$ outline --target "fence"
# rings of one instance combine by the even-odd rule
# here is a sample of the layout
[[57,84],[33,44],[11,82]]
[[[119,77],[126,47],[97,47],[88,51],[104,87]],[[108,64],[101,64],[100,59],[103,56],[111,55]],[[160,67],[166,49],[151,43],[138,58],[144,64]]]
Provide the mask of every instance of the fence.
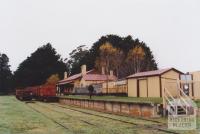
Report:
[[102,89],[103,87],[102,92],[103,93],[114,93],[118,94],[119,93],[123,93],[127,94],[128,93],[127,82],[126,80],[117,80],[119,81],[114,81],[106,83],[106,82],[102,84]]
[[108,91],[107,88],[103,88],[102,91],[102,93],[128,93],[127,85],[122,85],[118,86],[114,86],[113,88],[108,88]]

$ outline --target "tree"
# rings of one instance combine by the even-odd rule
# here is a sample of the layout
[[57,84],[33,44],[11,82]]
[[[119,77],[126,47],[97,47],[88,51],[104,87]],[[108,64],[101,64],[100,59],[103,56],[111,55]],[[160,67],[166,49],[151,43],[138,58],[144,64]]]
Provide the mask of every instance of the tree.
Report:
[[54,74],[50,76],[47,80],[45,84],[46,85],[56,85],[57,83],[60,79],[59,80],[59,75],[58,74]]
[[104,44],[99,48],[100,52],[100,56],[98,59],[97,57],[96,66],[101,66],[98,68],[105,67],[105,70],[107,78],[107,85],[106,83],[107,90],[107,94],[108,92],[108,79],[109,71],[114,69],[114,68],[113,64],[115,63],[116,65],[115,59],[116,61],[116,56],[118,52],[118,50],[112,46],[113,45],[108,42],[107,42]]
[[77,66],[71,66],[71,70],[75,70],[77,71],[72,71],[73,73],[76,72],[80,72],[80,67],[82,64],[86,64],[88,69],[90,69],[97,68],[100,72],[101,67],[99,66],[106,63],[102,63],[100,57],[101,57],[101,53],[100,48],[101,46],[107,43],[110,43],[113,47],[117,49],[116,53],[115,54],[115,58],[114,62],[109,66],[115,70],[113,70],[118,77],[119,78],[124,78],[131,74],[136,73],[135,72],[134,68],[131,68],[129,64],[133,62],[127,60],[128,54],[130,50],[135,48],[136,47],[141,46],[141,47],[144,51],[145,54],[143,59],[140,65],[140,71],[147,71],[156,70],[157,68],[157,64],[152,53],[152,52],[148,46],[143,42],[138,39],[134,39],[129,35],[126,37],[120,37],[116,35],[105,35],[107,36],[102,36],[99,40],[94,43],[90,49],[79,58],[76,63]]
[[86,46],[84,45],[80,45],[82,46],[79,46],[75,49],[69,54],[71,56],[69,57],[71,58],[67,59],[64,60],[68,62],[66,63],[69,67],[69,74],[75,74],[80,72],[80,66],[83,64],[85,64],[83,60],[83,58],[86,54],[88,51]]
[[[157,68],[157,64],[152,53],[152,52],[148,46],[143,42],[140,42],[137,38],[134,42],[134,45],[130,48],[126,50],[128,52],[126,52],[127,54],[120,70],[120,76],[128,76],[135,73],[140,72],[154,70],[158,69]],[[126,42],[131,42],[129,38]],[[139,54],[141,51],[141,55]]]
[[134,48],[129,51],[126,61],[128,64],[126,65],[130,68],[129,70],[133,71],[135,73],[142,71],[142,64],[144,61],[145,54],[144,49],[140,46],[138,46]]
[[94,91],[94,87],[91,85],[89,85],[88,88],[89,93],[90,97],[91,100],[92,96],[92,95]]
[[110,42],[108,43],[112,44],[113,47],[118,48],[119,48],[121,41],[122,43],[122,38],[116,35],[105,35],[107,36],[102,36],[99,40],[94,43],[93,43],[92,47],[89,50],[84,57],[83,56],[81,61],[85,63],[87,65],[88,69],[92,69],[95,68],[96,64],[95,61],[98,60],[96,59],[100,57],[100,52],[99,48],[104,44],[107,42]]
[[115,70],[117,78],[119,78],[119,73],[121,69],[121,67],[123,64],[123,62],[125,58],[124,52],[122,50],[118,49],[117,48],[117,52],[116,50],[113,60],[112,65],[113,70]]
[[117,53],[117,49],[112,46],[113,45],[108,42],[106,42],[106,43],[102,45],[99,49],[100,51],[100,55],[99,60],[100,60],[99,64],[101,67],[104,66],[106,70],[105,69],[106,73],[107,74],[108,74],[110,69],[113,69],[112,63],[114,63],[116,53]]
[[10,69],[9,60],[9,59],[6,54],[1,54],[0,52],[0,93],[3,93],[4,94],[9,92],[9,90],[12,90],[12,73]]
[[18,68],[15,72],[14,74],[15,82],[15,86],[18,87],[22,87],[39,85],[44,84],[49,77],[53,74],[58,74],[60,79],[64,78],[63,77],[63,74],[66,70],[67,72],[66,66],[61,58],[59,54],[57,54],[56,50],[52,47],[50,43],[47,43],[47,44],[43,46],[38,48],[35,52],[32,53],[30,57],[29,57],[20,64]]

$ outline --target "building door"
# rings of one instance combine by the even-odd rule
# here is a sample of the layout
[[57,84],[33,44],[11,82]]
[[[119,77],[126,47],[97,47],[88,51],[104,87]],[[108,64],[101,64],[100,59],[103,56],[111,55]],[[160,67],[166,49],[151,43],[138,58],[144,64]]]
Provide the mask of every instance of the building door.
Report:
[[139,80],[139,97],[147,97],[147,80],[145,79],[141,79],[143,80]]

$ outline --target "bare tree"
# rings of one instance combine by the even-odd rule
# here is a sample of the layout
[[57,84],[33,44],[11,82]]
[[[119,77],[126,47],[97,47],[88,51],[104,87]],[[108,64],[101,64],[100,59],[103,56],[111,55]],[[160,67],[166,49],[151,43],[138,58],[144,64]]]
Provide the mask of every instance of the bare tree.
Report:
[[114,55],[112,63],[112,68],[116,71],[116,75],[118,79],[119,77],[119,71],[121,70],[121,66],[122,66],[124,59],[125,61],[125,56],[122,50],[118,49],[117,50]]
[[100,57],[97,58],[96,62],[96,66],[100,68],[101,67],[105,67],[105,70],[107,78],[106,90],[107,90],[106,92],[108,93],[108,84],[109,70],[112,69],[113,69],[113,64],[115,63],[114,61],[116,60],[115,57],[118,50],[116,49],[118,48],[114,48],[111,43],[107,42],[105,44],[101,45],[100,49],[99,47],[100,53]]
[[141,71],[143,62],[145,55],[144,49],[140,46],[138,46],[130,50],[127,56],[126,62],[127,62],[126,66],[127,68],[128,71],[129,69],[130,73],[136,73]]

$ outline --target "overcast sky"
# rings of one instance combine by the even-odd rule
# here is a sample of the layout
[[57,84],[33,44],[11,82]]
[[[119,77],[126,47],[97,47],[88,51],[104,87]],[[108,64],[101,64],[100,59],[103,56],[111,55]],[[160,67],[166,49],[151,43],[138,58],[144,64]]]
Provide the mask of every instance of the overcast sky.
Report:
[[89,47],[103,35],[114,34],[121,36],[133,35],[133,38],[138,38],[146,43],[151,48],[160,68],[173,67],[185,72],[200,70],[200,0],[70,0],[0,0],[0,53],[6,53],[10,59],[11,69],[14,71],[22,61],[40,46],[50,42],[56,48],[57,52],[61,54],[63,58],[66,58],[73,49],[80,45],[86,45]]

